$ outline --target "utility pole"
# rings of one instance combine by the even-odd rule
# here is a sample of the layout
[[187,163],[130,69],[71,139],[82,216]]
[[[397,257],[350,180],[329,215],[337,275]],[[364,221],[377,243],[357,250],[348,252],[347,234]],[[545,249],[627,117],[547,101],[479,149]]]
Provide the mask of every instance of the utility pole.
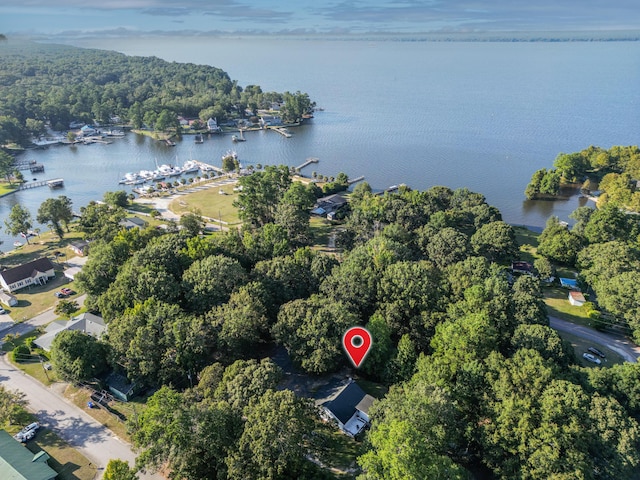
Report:
[[39,359],[48,382],[50,382],[50,378],[48,377],[48,373],[46,368],[45,368],[42,356],[40,356]]

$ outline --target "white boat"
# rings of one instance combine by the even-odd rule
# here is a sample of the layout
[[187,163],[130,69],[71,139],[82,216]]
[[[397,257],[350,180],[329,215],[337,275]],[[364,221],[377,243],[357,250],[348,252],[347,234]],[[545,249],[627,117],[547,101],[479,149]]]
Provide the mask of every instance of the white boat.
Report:
[[236,152],[232,150],[228,150],[222,157],[222,159],[224,159],[228,157],[232,157],[233,159],[237,159],[238,157],[237,152]]
[[128,182],[130,182],[139,178],[139,174],[132,172],[128,172],[130,173],[127,173],[122,177],[118,183],[121,184],[128,184]]
[[178,167],[173,167],[169,165],[165,164],[163,164],[158,169],[160,173],[168,177],[172,177],[181,175],[182,174],[182,170]]
[[198,163],[192,160],[188,160],[190,161],[185,162],[182,168],[182,173],[188,174],[189,173],[197,173],[200,169],[200,167]]
[[243,131],[241,128],[239,131],[239,136],[233,135],[232,137],[232,141],[235,142],[242,142],[246,141],[246,140],[243,135]]
[[125,133],[123,131],[119,130],[109,130],[105,132],[104,132],[106,136],[111,137],[124,137],[125,135]]

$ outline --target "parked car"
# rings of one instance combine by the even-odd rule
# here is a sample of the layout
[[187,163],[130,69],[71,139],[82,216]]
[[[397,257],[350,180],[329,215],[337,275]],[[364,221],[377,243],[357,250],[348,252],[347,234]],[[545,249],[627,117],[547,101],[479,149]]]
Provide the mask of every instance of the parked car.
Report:
[[598,349],[594,347],[590,347],[589,346],[588,351],[602,358],[605,358],[606,355],[601,351]]
[[58,298],[66,298],[68,295],[61,292],[55,292],[54,295]]
[[601,364],[601,360],[593,355],[585,352],[584,354],[583,352],[583,358],[584,358],[590,362],[595,363],[599,365]]
[[60,292],[66,295],[74,295],[76,292],[69,288],[65,288],[67,287],[60,289]]
[[38,422],[33,423],[28,425],[15,435],[14,436],[15,439],[23,443],[24,443],[34,438],[40,426]]

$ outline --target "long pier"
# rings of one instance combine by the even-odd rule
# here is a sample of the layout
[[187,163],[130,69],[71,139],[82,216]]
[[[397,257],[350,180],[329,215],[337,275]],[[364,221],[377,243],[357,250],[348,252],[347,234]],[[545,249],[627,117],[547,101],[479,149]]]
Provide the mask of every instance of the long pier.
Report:
[[292,135],[286,128],[282,127],[269,127],[269,129],[273,130],[279,133],[287,138],[290,138]]
[[195,160],[191,160],[199,166],[202,172],[213,171],[219,174],[227,173],[222,168],[218,167],[199,161]]
[[44,165],[40,164],[33,160],[29,161],[25,160],[25,161],[16,162],[12,164],[12,168],[16,170],[29,170],[33,173],[44,171]]
[[348,179],[347,183],[348,185],[352,185],[353,184],[361,181],[365,179],[365,176],[359,176],[359,177],[352,179]]
[[295,170],[301,170],[307,166],[314,163],[319,163],[319,159],[315,157],[309,157],[304,163],[295,168]]
[[55,186],[59,185],[62,186],[63,182],[63,178],[54,178],[56,179],[51,179],[33,182],[23,184],[19,186],[18,190],[24,190],[44,186]]

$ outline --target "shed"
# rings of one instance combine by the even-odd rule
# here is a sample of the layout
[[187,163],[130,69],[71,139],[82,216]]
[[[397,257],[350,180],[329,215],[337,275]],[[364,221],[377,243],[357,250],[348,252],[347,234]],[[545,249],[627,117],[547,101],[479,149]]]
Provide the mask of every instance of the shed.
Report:
[[569,292],[568,299],[571,305],[576,306],[583,306],[586,302],[586,300],[582,293],[578,291],[573,291],[573,290]]
[[58,474],[47,463],[49,456],[46,452],[42,451],[34,454],[16,440],[4,430],[0,430],[0,478],[8,480],[50,480],[56,478]]
[[17,306],[18,302],[18,301],[16,297],[11,294],[8,293],[3,291],[0,291],[0,303],[1,303],[9,307]]
[[113,372],[105,380],[109,390],[114,396],[122,401],[127,402],[138,394],[141,390],[140,385],[135,382],[131,382],[126,376]]

